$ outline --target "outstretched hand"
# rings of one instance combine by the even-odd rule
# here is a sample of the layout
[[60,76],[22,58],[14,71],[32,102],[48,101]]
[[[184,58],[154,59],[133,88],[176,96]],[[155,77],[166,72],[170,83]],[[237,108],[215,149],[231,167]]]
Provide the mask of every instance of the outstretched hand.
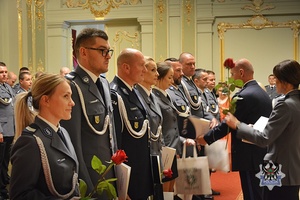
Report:
[[207,144],[208,143],[204,140],[204,136],[200,136],[197,138],[196,139],[197,144],[199,144],[203,146]]
[[219,123],[217,119],[215,118],[213,118],[210,123],[209,128],[211,129],[218,125]]
[[236,117],[229,112],[228,112],[226,116],[225,117],[226,124],[230,127],[230,128],[235,130],[237,126],[240,122]]
[[183,142],[186,143],[187,146],[191,146],[195,145],[195,140],[188,138]]

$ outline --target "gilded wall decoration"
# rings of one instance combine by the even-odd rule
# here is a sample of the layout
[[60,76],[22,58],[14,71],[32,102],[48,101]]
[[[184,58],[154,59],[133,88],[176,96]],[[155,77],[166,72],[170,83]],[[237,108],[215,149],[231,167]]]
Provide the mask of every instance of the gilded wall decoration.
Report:
[[161,58],[166,58],[167,56],[167,48],[160,48],[163,47],[167,47],[168,45],[168,17],[168,0],[155,0],[154,3],[155,7],[154,8],[156,9],[154,14],[153,21],[154,35],[153,33],[154,39],[154,45],[153,43],[154,51],[155,53],[153,57],[155,60],[162,61]]
[[80,7],[84,9],[90,9],[90,12],[97,18],[102,18],[106,16],[111,10],[111,9],[118,8],[119,8],[120,5],[135,5],[141,3],[141,0],[84,0],[65,0],[63,4],[64,5],[65,5],[69,8],[76,8]]
[[124,40],[130,43],[131,44],[131,48],[134,48],[139,49],[140,43],[140,37],[139,32],[136,32],[132,35],[126,31],[120,31],[122,30],[118,31],[117,31],[114,38],[113,39],[114,45],[113,43],[114,48],[116,48],[118,43],[119,44],[122,43]]
[[[24,18],[22,18],[23,13],[22,12],[22,0],[17,0],[18,22],[18,35],[19,57],[19,67],[28,66],[31,72],[36,72],[37,68],[44,70],[45,56],[45,22],[44,18],[45,10],[45,0],[29,0],[23,1],[26,6],[26,13]],[[24,20],[27,24],[27,39],[28,43],[26,51],[27,55],[28,63],[23,63],[23,42],[22,40],[23,32],[22,25]]]
[[18,20],[18,38],[19,54],[19,68],[23,67],[22,66],[23,57],[23,53],[22,51],[23,47],[22,34],[23,34],[22,29],[22,9],[21,2],[22,4],[21,0],[17,0],[17,4]]
[[[294,53],[294,59],[298,61],[298,56],[299,36],[300,24],[300,20],[293,20],[285,22],[275,22],[271,21],[267,18],[262,15],[254,15],[244,23],[239,24],[235,24],[223,22],[219,23],[217,27],[219,39],[220,39],[221,56],[220,60],[221,62],[220,66],[222,66],[222,64],[224,60],[224,35],[227,30],[234,29],[251,29],[260,30],[266,28],[289,28],[293,31],[294,47],[293,51]],[[223,78],[224,74],[224,69],[225,68],[221,67],[221,77]]]
[[244,10],[251,10],[255,12],[255,13],[259,13],[265,10],[270,10],[275,8],[275,6],[271,5],[264,5],[263,6],[264,2],[263,0],[252,0],[252,5],[247,5],[241,8]]
[[164,18],[163,15],[163,14],[165,11],[165,5],[163,0],[158,0],[157,5],[157,10],[159,18],[158,16],[158,18],[160,23],[162,23]]
[[39,60],[37,64],[36,71],[37,72],[44,72],[45,70],[43,61],[40,59]]
[[189,52],[193,54],[195,54],[196,46],[196,20],[196,14],[195,10],[196,6],[196,0],[186,0],[181,2],[181,11],[182,19],[181,23],[182,29],[182,52]]
[[[276,7],[270,4],[264,5],[262,4],[264,4],[264,0],[247,0],[252,2],[252,5],[246,5],[241,8],[241,9],[246,10],[250,10],[256,13],[259,13],[265,10],[270,10],[275,8]],[[223,3],[226,1],[224,0],[218,0],[219,3]]]
[[44,0],[35,0],[34,2],[35,14],[35,18],[37,22],[37,28],[38,30],[42,30],[43,23],[42,23],[44,19],[44,7],[45,3]]
[[189,25],[190,25],[191,19],[192,5],[190,0],[186,0],[185,2],[185,6],[184,4],[185,8],[186,20],[188,24]]

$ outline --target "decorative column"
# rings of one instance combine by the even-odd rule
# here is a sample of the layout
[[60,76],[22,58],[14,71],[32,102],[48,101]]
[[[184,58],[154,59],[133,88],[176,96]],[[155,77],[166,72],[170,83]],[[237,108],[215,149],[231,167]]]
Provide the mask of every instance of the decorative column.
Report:
[[167,50],[168,44],[168,23],[167,19],[168,13],[167,7],[168,9],[167,0],[155,0],[154,17],[154,39],[155,61],[162,61],[166,58],[168,54]]
[[[34,1],[30,0],[26,0],[26,8],[27,18],[22,18],[22,1],[18,0],[17,2],[18,16],[18,32],[19,54],[19,67],[28,66],[29,70],[33,73],[40,71],[45,71],[45,22],[44,18],[45,14],[45,4],[44,0],[36,0]],[[23,43],[22,36],[27,34],[27,41],[28,43],[27,48],[28,62],[27,64],[23,63]],[[27,24],[26,28],[22,29],[22,23]],[[26,33],[23,33],[22,30],[25,30]]]
[[187,52],[191,53],[195,55],[196,49],[196,41],[195,14],[195,4],[196,0],[184,0],[186,1],[182,1],[181,7],[182,17],[182,52]]

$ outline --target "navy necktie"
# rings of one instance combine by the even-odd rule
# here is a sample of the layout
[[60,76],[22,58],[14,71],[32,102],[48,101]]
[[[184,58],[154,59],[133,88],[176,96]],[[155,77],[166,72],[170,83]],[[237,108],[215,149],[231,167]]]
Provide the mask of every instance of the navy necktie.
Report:
[[104,91],[103,86],[99,78],[98,78],[96,82],[97,87],[104,101],[105,98],[104,95]]
[[61,129],[59,128],[57,132],[57,133],[63,142],[66,146],[67,147],[66,139],[65,138]]

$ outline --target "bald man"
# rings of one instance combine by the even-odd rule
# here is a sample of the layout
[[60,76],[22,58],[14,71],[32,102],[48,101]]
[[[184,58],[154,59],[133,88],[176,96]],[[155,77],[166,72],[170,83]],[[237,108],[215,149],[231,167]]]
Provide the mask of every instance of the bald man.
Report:
[[66,67],[62,67],[60,70],[60,74],[61,76],[65,76],[67,74],[71,72],[71,70],[70,69]]
[[150,154],[147,116],[145,107],[143,105],[142,98],[133,86],[138,83],[142,82],[144,79],[144,75],[147,70],[145,66],[145,62],[143,54],[139,51],[135,49],[127,48],[121,52],[117,59],[117,74],[110,84],[112,101],[114,110],[115,127],[117,138],[117,144],[120,149],[124,149],[128,157],[128,161],[127,163],[131,168],[130,182],[129,183],[128,194],[131,199],[142,200],[146,200],[150,196],[154,195],[153,187],[154,185],[151,171],[152,167],[150,159]]
[[13,87],[17,79],[17,76],[14,72],[10,71],[9,70],[6,83],[10,85],[12,87]]
[[[244,84],[241,90],[236,93],[233,97],[240,97],[236,104],[236,111],[234,114],[237,119],[248,124],[253,124],[262,116],[269,117],[272,109],[271,100],[265,91],[258,85],[257,81],[253,79],[254,71],[253,67],[249,60],[243,58],[237,61],[235,67],[231,69],[231,77],[235,79],[241,79]],[[263,187],[260,187],[260,180],[255,176],[260,170],[259,165],[263,163],[263,158],[266,153],[266,149],[252,144],[246,143],[236,137],[236,130],[231,130],[232,136],[231,150],[232,154],[232,171],[239,171],[240,177],[244,200],[263,200]],[[209,145],[228,134],[229,130],[227,124],[222,123],[210,131],[204,136],[204,142],[201,138],[198,142],[203,144],[207,143]]]

